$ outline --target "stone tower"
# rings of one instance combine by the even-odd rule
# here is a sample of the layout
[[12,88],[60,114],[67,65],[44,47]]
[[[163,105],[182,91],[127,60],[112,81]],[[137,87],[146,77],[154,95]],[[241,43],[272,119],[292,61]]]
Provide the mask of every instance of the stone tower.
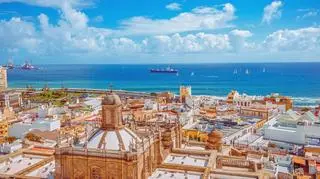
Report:
[[191,97],[191,86],[180,86],[180,102],[182,103],[186,103],[189,97],[190,99]]
[[102,101],[102,115],[101,128],[105,130],[111,130],[120,129],[123,127],[122,118],[122,111],[121,113],[122,108],[122,104],[120,99],[119,96],[111,92],[107,94]]
[[222,140],[223,138],[223,134],[221,132],[214,130],[210,133],[209,133],[205,148],[209,150],[218,150],[216,151],[221,152],[222,148],[222,144],[223,144]]

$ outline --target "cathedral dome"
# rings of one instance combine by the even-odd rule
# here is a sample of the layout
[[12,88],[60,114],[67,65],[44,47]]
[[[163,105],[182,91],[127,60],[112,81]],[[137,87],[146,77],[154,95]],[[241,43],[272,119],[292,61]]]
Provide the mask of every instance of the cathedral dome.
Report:
[[134,146],[142,141],[134,132],[129,129],[124,127],[124,128],[118,130],[114,130],[108,131],[110,130],[104,130],[100,129],[93,134],[89,139],[87,145],[88,148],[100,149],[107,150],[126,151],[130,151],[130,148],[134,148],[136,147]]
[[121,105],[121,100],[119,96],[113,93],[109,93],[111,94],[107,94],[102,101],[102,105]]

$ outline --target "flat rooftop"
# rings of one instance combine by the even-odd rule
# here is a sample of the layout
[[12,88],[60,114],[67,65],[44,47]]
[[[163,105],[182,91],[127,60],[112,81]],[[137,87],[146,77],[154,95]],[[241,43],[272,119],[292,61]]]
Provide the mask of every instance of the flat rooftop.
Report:
[[210,177],[210,179],[256,179],[256,177],[252,177],[240,176],[224,175],[225,174],[211,174]]
[[208,159],[205,157],[198,156],[192,155],[170,154],[169,154],[164,161],[164,163],[174,164],[187,165],[195,166],[206,167],[208,163]]
[[255,134],[249,133],[245,135],[237,139],[236,139],[235,143],[241,144],[245,144],[249,145],[253,143],[259,139],[264,137],[262,136],[257,135]]
[[224,137],[228,137],[235,133],[244,129],[248,127],[249,126],[237,126],[233,127],[226,127],[222,129],[217,129],[221,132],[222,132]]
[[266,140],[262,138],[259,138],[250,144],[249,145],[249,146],[260,147],[268,147],[268,145],[270,141],[271,140]]
[[[202,120],[190,124],[188,124],[183,127],[183,129],[188,130],[186,129],[191,129],[209,133],[214,130],[218,130],[218,131],[222,132],[224,137],[227,137],[233,134],[250,126],[251,125],[245,125],[231,124],[228,126],[227,124],[223,124],[223,121],[212,121],[217,123],[213,124],[214,123]],[[232,123],[236,123],[234,122],[229,122]]]
[[8,175],[12,175],[17,173],[22,170],[26,169],[26,168],[31,166],[41,161],[47,157],[45,157],[36,155],[23,154],[16,156],[17,157],[10,158],[0,164],[0,173]]
[[186,171],[187,172],[176,170],[163,169],[159,168],[161,169],[156,169],[153,173],[149,178],[150,179],[187,179],[201,179],[202,177],[202,173]]
[[199,150],[205,150],[205,147],[203,146],[198,146],[190,144],[188,145],[182,144],[182,148],[184,149]]
[[55,168],[55,161],[52,161],[48,163],[33,171],[26,175],[26,176],[37,177],[44,178],[48,178],[49,174],[52,172],[54,172]]

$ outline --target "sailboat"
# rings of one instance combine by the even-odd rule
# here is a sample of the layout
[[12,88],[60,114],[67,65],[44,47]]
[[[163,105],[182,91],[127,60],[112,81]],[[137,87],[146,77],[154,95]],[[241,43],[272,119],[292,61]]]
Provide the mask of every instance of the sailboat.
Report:
[[245,74],[249,75],[249,71],[250,70],[246,69]]
[[236,68],[233,72],[233,74],[237,74],[238,73]]
[[267,72],[266,71],[265,67],[264,69],[263,67],[263,73]]
[[190,76],[194,76],[194,72],[191,72]]

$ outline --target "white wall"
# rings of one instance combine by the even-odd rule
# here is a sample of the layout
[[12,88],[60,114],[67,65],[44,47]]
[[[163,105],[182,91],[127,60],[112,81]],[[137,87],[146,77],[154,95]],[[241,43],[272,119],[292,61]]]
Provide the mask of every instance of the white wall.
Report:
[[304,130],[305,131],[305,135],[308,137],[313,137],[320,138],[320,126],[314,126],[316,125],[310,126],[299,126],[298,124],[298,128],[301,130]]
[[25,134],[27,134],[30,130],[34,129],[38,129],[42,131],[52,131],[60,128],[60,120],[49,121],[45,120],[37,120],[36,122],[30,123],[21,123],[23,122],[12,124],[9,128],[9,136],[13,136],[19,138],[23,138]]
[[32,124],[32,128],[41,130],[42,131],[52,131],[60,128],[60,120],[49,120],[51,121],[43,120],[38,120]]
[[304,132],[299,130],[297,131],[293,129],[294,130],[283,130],[275,128],[265,128],[264,131],[264,139],[269,140],[273,140],[286,142],[300,144],[305,144],[306,140],[305,139],[305,134]]
[[19,123],[14,123],[16,124],[12,124],[9,128],[9,136],[13,136],[17,138],[23,138],[23,136],[27,133],[28,133],[31,128],[31,124]]

